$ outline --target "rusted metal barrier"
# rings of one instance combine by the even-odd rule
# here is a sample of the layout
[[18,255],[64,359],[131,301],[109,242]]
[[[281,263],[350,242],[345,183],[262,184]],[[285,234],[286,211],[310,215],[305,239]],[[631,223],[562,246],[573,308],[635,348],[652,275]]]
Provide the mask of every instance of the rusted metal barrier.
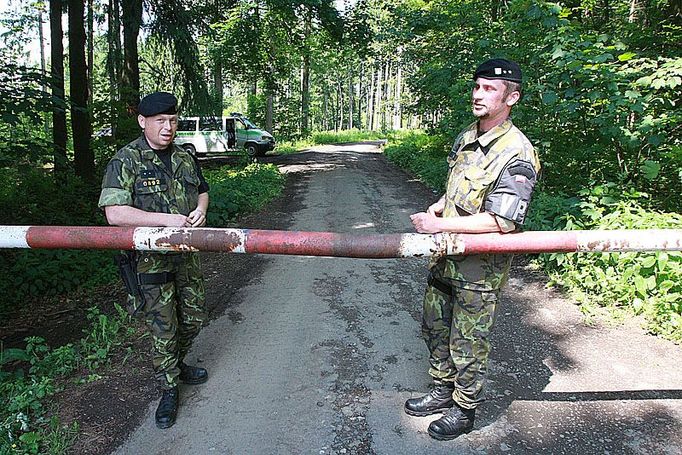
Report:
[[507,234],[452,234],[448,233],[430,234],[355,234],[319,232],[202,228],[41,226],[0,226],[0,248],[67,249],[106,249],[160,251],[207,251],[237,253],[372,258],[390,258],[491,253],[595,252],[660,251],[682,251],[682,229],[586,231],[535,231]]

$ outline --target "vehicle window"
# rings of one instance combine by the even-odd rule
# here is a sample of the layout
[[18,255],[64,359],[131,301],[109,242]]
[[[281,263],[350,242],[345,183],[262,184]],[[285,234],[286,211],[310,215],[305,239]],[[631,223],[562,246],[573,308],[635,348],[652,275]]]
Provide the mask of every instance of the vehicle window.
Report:
[[237,119],[236,124],[236,128],[239,129],[246,129],[246,125],[244,123],[241,119]]
[[178,122],[178,126],[177,130],[180,131],[196,131],[196,120],[194,119],[180,119]]
[[243,119],[245,123],[248,127],[253,129],[257,128],[249,119],[245,118]]
[[220,131],[221,129],[220,124],[220,120],[213,117],[202,117],[199,123],[199,127],[200,131]]

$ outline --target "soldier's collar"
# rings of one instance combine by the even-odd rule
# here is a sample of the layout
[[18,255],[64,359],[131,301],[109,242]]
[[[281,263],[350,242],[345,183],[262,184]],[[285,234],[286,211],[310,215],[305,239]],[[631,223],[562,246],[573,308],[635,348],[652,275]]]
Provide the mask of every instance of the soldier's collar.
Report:
[[[157,154],[155,150],[151,148],[143,133],[138,139],[136,144],[141,152],[143,159],[153,160]],[[169,151],[172,151],[172,148],[169,148]]]
[[[484,134],[477,138],[478,142],[482,147],[486,147],[494,140],[507,133],[511,129],[512,125],[511,117],[504,121],[504,122],[488,131]],[[476,123],[476,129],[478,126]]]

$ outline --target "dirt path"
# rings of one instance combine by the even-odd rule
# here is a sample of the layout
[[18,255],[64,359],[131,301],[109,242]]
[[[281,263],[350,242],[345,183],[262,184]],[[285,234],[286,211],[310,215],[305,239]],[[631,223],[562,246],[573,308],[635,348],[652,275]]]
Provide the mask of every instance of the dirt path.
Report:
[[[557,293],[545,290],[543,279],[517,264],[503,298],[503,307],[495,334],[487,402],[480,409],[475,431],[452,442],[435,442],[425,433],[431,418],[411,418],[401,411],[405,399],[428,390],[426,349],[420,337],[420,308],[426,273],[424,260],[362,260],[326,258],[222,255],[205,255],[209,306],[226,305],[225,314],[209,323],[198,338],[190,358],[198,358],[211,374],[205,385],[181,387],[181,407],[176,425],[168,430],[157,430],[153,418],[156,401],[150,403],[143,423],[116,452],[123,454],[247,453],[366,454],[525,453],[630,453],[673,454],[682,453],[682,348],[646,335],[635,324],[618,327],[589,327],[583,324],[577,307]],[[246,227],[323,231],[380,233],[412,231],[408,215],[426,207],[436,196],[389,163],[374,144],[354,144],[341,147],[327,146],[296,155],[266,158],[290,173],[286,196]]]

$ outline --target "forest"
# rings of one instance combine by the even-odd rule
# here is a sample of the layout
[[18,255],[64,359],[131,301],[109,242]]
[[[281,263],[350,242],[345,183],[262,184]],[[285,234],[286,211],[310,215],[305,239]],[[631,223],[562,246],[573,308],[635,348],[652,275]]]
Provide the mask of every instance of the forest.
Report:
[[[388,137],[386,156],[441,192],[446,172],[445,158],[456,134],[472,121],[470,101],[473,68],[484,59],[501,56],[519,62],[524,74],[523,99],[512,115],[539,152],[544,171],[527,228],[536,230],[682,228],[682,4],[675,0],[571,0],[557,3],[534,0],[349,0],[333,2],[329,0],[9,0],[0,16],[0,225],[101,225],[106,223],[96,205],[103,168],[116,150],[140,134],[134,111],[140,97],[160,89],[178,95],[182,116],[221,115],[240,111],[277,138],[275,153],[289,153],[307,144],[371,137]],[[534,264],[549,276],[550,284],[568,289],[588,318],[607,308],[615,317],[642,316],[647,331],[682,343],[682,255],[659,252],[591,255],[551,254],[535,257]],[[32,302],[110,283],[115,276],[110,253],[62,251],[0,251],[0,320],[31,308]],[[211,226],[224,226],[276,196],[284,179],[274,166],[244,161],[238,165],[206,171],[213,189]],[[9,414],[0,414],[1,444],[21,443],[25,453],[38,453],[47,443],[49,424],[42,422],[43,432],[26,430],[12,418],[38,412],[42,405],[12,394],[6,403]],[[0,365],[31,358],[36,373],[56,360],[39,340],[32,339],[24,349],[2,351]],[[12,376],[0,370],[0,380]]]

